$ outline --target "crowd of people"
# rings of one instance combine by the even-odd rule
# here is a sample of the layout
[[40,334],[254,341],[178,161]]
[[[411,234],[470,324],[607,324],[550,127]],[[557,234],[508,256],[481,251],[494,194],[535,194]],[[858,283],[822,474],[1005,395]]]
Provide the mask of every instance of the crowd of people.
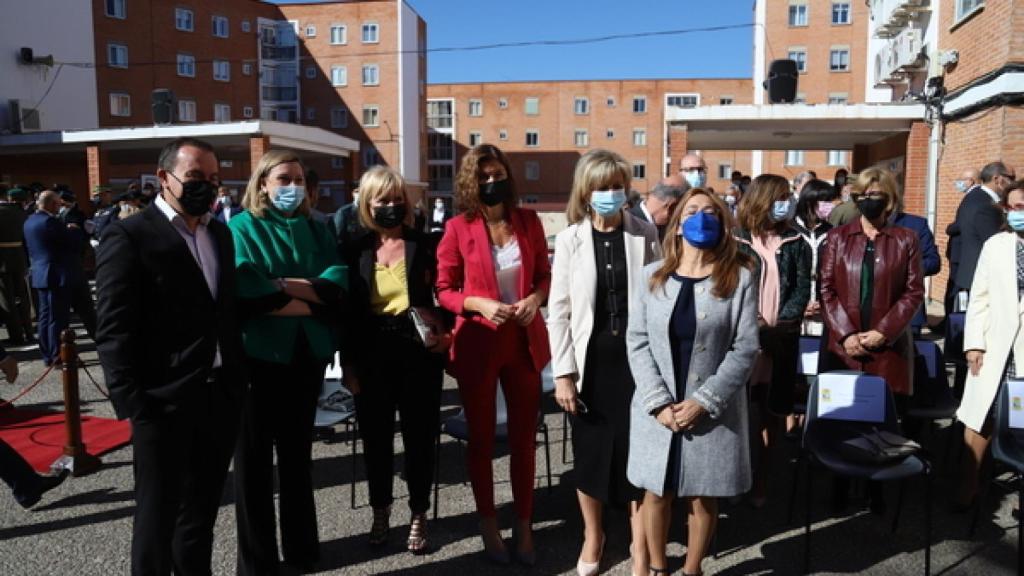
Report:
[[[209,573],[215,520],[229,465],[234,462],[238,574],[277,574],[282,564],[304,572],[315,569],[320,553],[311,471],[314,415],[326,367],[339,352],[344,384],[355,397],[372,509],[366,543],[380,547],[392,537],[394,415],[400,415],[409,511],[406,549],[415,555],[430,549],[428,521],[444,372],[456,379],[469,435],[467,461],[485,557],[497,564],[537,562],[532,530],[536,419],[541,415],[542,371],[550,364],[556,404],[569,414],[575,458],[574,487],[584,525],[576,572],[588,576],[600,573],[607,509],[627,510],[632,574],[668,574],[666,548],[673,507],[682,505],[688,529],[684,574],[699,574],[717,524],[719,498],[741,498],[760,509],[768,499],[772,454],[780,438],[800,432],[796,406],[807,392],[798,365],[800,337],[820,339],[818,373],[853,369],[885,378],[908,433],[915,390],[914,337],[926,326],[924,278],[938,273],[942,263],[926,219],[907,213],[900,185],[887,169],[838,170],[831,183],[804,172],[792,181],[774,174],[734,175],[721,193],[707,187],[707,166],[698,154],[686,154],[675,173],[632,202],[630,163],[608,150],[593,149],[578,159],[566,210],[567,227],[556,236],[552,258],[539,216],[520,206],[509,157],[494,145],[478,145],[466,153],[456,174],[453,217],[442,200],[427,215],[398,171],[372,166],[360,179],[358,201],[331,214],[318,210],[317,176],[294,152],[270,151],[255,165],[241,200],[220,182],[216,149],[201,140],[183,138],[167,144],[157,161],[157,186],[129,189],[111,202],[109,189],[94,189],[92,218],[87,219],[65,186],[2,189],[0,251],[5,318],[11,345],[37,341],[45,364],[58,365],[59,335],[74,310],[94,337],[116,415],[131,420],[136,502],[131,554],[133,574]],[[965,311],[963,400],[956,417],[965,425],[966,460],[954,509],[965,510],[976,500],[979,470],[992,433],[992,405],[1024,353],[1019,314],[996,314],[1024,296],[1024,184],[1006,164],[994,162],[956,182],[965,195],[948,233],[951,266],[946,312]],[[493,471],[497,394],[505,395],[514,515],[512,546],[503,541],[495,506]],[[30,476],[0,444],[4,478],[28,507],[62,478]],[[83,254],[90,241],[96,252],[96,309],[83,270]],[[846,507],[850,486],[837,479],[832,490],[836,508]],[[869,484],[872,511],[885,510],[880,489]],[[0,350],[0,366],[12,381],[18,369]]]

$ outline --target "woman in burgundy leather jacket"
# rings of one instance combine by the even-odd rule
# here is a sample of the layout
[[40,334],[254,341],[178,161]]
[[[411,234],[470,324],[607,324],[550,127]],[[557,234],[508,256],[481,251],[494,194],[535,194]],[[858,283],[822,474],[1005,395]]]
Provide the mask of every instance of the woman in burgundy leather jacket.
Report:
[[911,319],[922,303],[924,291],[919,244],[915,231],[889,224],[889,219],[898,206],[897,185],[891,172],[872,167],[860,173],[853,187],[852,197],[861,212],[860,218],[831,231],[821,257],[820,286],[824,320],[828,330],[827,347],[820,356],[820,371],[852,369],[883,377],[896,396],[898,409],[902,412],[912,391],[914,346],[909,329]]

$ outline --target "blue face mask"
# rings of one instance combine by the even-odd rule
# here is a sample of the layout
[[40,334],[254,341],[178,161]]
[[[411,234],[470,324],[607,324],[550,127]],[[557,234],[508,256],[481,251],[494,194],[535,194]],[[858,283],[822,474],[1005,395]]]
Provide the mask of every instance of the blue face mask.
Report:
[[795,214],[796,204],[794,199],[774,201],[771,216],[772,221],[776,222],[780,222],[792,219]]
[[688,171],[684,170],[683,173],[685,179],[691,188],[702,188],[706,182],[706,173],[698,170],[692,170]]
[[680,234],[688,243],[696,248],[703,249],[707,249],[714,248],[719,243],[721,232],[721,224],[718,219],[714,215],[703,212],[697,212],[684,220],[680,225]]
[[290,213],[297,209],[301,205],[302,201],[305,197],[305,191],[304,186],[292,185],[288,186],[279,186],[276,190],[276,195],[272,200],[273,206],[281,212]]
[[1012,210],[1007,213],[1007,222],[1011,229],[1017,232],[1024,232],[1024,211],[1018,210]]
[[596,190],[591,193],[590,206],[595,212],[603,217],[609,216],[619,211],[626,200],[625,189],[602,190]]

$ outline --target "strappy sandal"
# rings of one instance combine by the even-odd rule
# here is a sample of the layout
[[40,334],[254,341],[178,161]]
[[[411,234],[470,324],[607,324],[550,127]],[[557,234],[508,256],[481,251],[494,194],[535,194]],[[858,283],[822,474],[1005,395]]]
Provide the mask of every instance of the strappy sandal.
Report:
[[370,532],[368,541],[371,546],[383,546],[387,541],[390,528],[389,524],[391,510],[389,506],[385,508],[373,510],[373,522]]
[[427,533],[427,518],[425,513],[414,513],[411,519],[409,533],[407,540],[407,550],[413,554],[423,554],[427,549],[428,544]]
[[659,568],[649,567],[649,573],[654,575],[663,574],[671,574],[671,570],[663,568]]

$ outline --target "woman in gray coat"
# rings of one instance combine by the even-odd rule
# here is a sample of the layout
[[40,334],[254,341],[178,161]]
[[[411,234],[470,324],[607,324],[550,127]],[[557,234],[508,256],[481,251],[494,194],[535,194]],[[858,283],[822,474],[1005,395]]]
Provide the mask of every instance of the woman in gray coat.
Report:
[[645,286],[637,287],[638,300],[630,315],[626,339],[630,365],[637,386],[631,405],[631,427],[627,476],[634,485],[646,490],[643,505],[651,573],[667,575],[666,547],[672,500],[678,496],[686,500],[689,528],[684,574],[701,574],[701,563],[717,521],[717,498],[744,494],[751,485],[746,385],[759,347],[757,319],[757,288],[750,273],[751,259],[739,251],[736,240],[726,231],[732,228],[732,218],[723,202],[703,189],[693,188],[683,197],[670,220],[663,246],[665,258],[644,268]]

